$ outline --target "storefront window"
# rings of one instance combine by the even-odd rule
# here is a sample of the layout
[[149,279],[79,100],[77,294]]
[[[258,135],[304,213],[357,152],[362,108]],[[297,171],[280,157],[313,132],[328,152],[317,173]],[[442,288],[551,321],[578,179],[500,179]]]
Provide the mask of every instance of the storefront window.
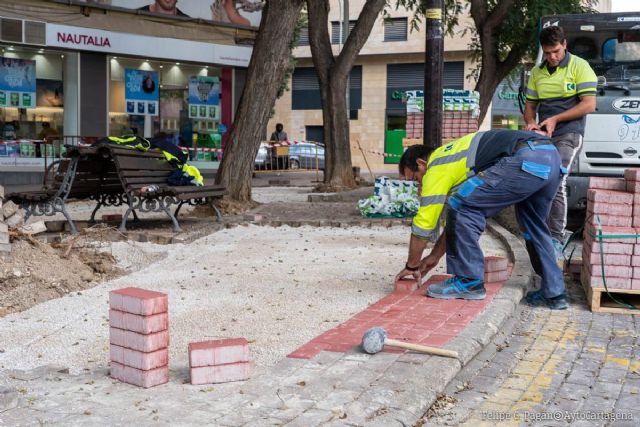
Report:
[[[15,46],[2,46],[0,56],[0,76],[2,76],[0,84],[0,156],[9,155],[28,157],[41,157],[41,147],[36,141],[47,139],[50,143],[64,135],[63,74],[63,53],[54,51]],[[22,144],[18,149],[14,148],[16,144]]]
[[[181,137],[186,139],[189,133],[210,133],[216,132],[220,120],[205,119],[207,120],[189,119],[188,108],[189,78],[193,76],[201,76],[220,77],[222,69],[218,68],[200,65],[162,62],[116,57],[110,57],[109,111],[109,134],[114,135],[121,135],[134,133],[147,136],[152,136],[161,132],[172,135],[177,139]],[[125,99],[125,73],[126,69],[144,70],[157,73],[159,81],[159,99],[157,115],[128,114]]]

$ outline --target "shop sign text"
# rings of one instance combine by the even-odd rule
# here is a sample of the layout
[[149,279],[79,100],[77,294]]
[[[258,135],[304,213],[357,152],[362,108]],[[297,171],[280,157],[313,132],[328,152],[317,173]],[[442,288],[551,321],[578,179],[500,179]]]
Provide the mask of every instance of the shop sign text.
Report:
[[57,35],[57,41],[63,43],[71,43],[77,45],[90,46],[107,47],[111,47],[111,45],[108,37],[93,36],[84,34],[74,34],[70,33],[58,32]]

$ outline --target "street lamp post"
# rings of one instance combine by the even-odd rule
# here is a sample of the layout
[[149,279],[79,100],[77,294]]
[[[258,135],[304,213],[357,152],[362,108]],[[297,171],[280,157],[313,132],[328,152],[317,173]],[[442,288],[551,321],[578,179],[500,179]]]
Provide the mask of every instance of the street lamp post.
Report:
[[427,0],[425,13],[426,23],[425,75],[424,80],[424,124],[423,143],[434,148],[440,147],[442,141],[442,131],[443,115],[442,111],[443,93],[442,89],[443,53],[442,0]]

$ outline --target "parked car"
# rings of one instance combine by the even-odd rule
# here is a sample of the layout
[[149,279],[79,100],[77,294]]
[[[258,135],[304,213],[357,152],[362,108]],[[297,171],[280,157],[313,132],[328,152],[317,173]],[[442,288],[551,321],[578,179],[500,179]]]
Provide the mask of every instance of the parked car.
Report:
[[255,163],[255,169],[265,169],[269,166],[270,152],[270,148],[269,144],[262,142],[264,143],[260,143],[260,146],[256,156]]
[[[284,166],[293,169],[319,169],[324,170],[325,160],[325,149],[323,145],[307,143],[298,143],[288,147],[288,155],[285,159]],[[280,160],[279,163],[283,163]]]

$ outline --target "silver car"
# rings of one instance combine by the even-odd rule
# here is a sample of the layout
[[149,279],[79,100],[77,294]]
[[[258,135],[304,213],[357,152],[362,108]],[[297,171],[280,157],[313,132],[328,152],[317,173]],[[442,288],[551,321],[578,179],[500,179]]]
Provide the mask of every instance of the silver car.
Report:
[[269,149],[269,145],[265,142],[261,143],[255,159],[255,169],[265,169],[270,162]]

